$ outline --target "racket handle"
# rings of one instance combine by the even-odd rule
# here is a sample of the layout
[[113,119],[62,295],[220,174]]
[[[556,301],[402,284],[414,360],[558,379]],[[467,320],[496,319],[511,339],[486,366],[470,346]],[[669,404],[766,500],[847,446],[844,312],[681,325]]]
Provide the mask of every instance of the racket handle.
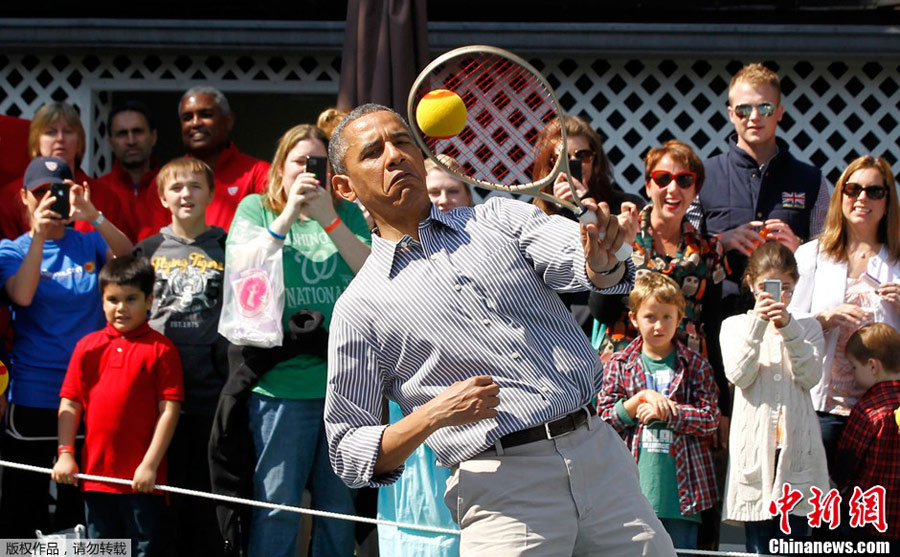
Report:
[[[625,261],[630,258],[633,252],[633,248],[631,244],[627,243],[623,243],[619,248],[615,254],[615,256],[618,261]],[[578,218],[580,223],[585,224],[596,224],[596,214],[592,211],[588,211],[586,210],[580,214]],[[605,239],[605,232],[600,230],[598,235],[600,240]]]

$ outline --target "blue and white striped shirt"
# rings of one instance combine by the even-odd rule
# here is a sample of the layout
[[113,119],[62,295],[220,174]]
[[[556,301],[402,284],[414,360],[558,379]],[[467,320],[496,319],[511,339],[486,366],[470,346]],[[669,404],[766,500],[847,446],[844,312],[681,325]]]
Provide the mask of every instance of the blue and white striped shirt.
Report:
[[[426,440],[442,465],[453,465],[485,450],[503,435],[537,425],[576,410],[596,396],[602,381],[602,367],[595,351],[556,293],[593,289],[585,271],[585,257],[578,224],[562,217],[548,217],[533,205],[502,198],[493,198],[480,206],[442,213],[435,208],[418,227],[420,242],[407,236],[395,243],[373,235],[371,256],[335,305],[330,331],[325,422],[331,460],[336,473],[351,487],[388,485],[401,476],[402,468],[380,477],[372,477],[382,434],[382,395],[398,403],[406,416],[456,382],[478,375],[490,375],[500,388],[499,417],[466,425],[441,428]],[[625,278],[603,293],[622,294],[630,290],[635,272],[629,261]]]

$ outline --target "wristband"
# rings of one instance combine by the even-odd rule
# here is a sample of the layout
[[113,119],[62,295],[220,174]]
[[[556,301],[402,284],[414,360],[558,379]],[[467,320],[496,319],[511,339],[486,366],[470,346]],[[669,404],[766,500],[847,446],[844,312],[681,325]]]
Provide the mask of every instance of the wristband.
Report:
[[266,229],[271,236],[276,239],[283,241],[286,239],[286,235],[276,233],[267,226]]
[[328,225],[323,228],[326,233],[330,233],[337,228],[337,227],[341,222],[340,216],[336,216],[334,220]]
[[75,451],[75,447],[70,445],[64,445],[60,444],[57,450],[58,456],[60,456],[64,453],[69,453],[74,455]]
[[596,271],[591,269],[593,273],[597,276],[607,276],[612,274],[619,270],[623,263],[620,259],[616,264],[616,265],[609,269],[605,271]]
[[92,226],[94,226],[94,228],[98,228],[102,223],[106,221],[106,217],[100,212],[99,211],[97,219],[91,221]]

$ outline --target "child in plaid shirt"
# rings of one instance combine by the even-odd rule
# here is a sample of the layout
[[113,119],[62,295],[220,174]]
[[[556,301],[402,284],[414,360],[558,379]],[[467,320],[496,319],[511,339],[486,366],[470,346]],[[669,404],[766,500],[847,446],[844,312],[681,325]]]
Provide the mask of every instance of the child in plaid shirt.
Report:
[[854,487],[858,487],[864,492],[878,486],[883,487],[883,498],[878,503],[880,513],[867,526],[867,533],[872,536],[900,539],[900,439],[900,334],[888,324],[878,323],[863,327],[851,335],[846,346],[846,353],[853,368],[855,377],[860,386],[868,389],[853,408],[839,443],[833,478],[842,492],[846,503],[854,496]]
[[614,354],[605,369],[601,392],[598,397],[598,414],[622,435],[637,461],[641,487],[673,541],[675,548],[696,550],[700,512],[713,506],[718,498],[711,447],[721,417],[716,403],[719,395],[712,368],[702,356],[675,339],[675,333],[684,314],[685,300],[677,283],[665,275],[653,273],[637,281],[629,297],[630,319],[641,334],[623,350]]

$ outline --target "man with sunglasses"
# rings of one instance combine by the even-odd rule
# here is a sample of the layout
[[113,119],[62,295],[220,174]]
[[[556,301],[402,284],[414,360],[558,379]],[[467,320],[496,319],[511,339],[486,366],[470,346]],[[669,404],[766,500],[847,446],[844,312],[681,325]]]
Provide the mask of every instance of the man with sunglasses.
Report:
[[731,271],[723,287],[723,317],[742,312],[752,307],[752,299],[741,299],[739,286],[747,258],[759,244],[767,240],[781,242],[793,251],[804,241],[818,234],[823,227],[829,201],[828,185],[819,169],[799,161],[792,156],[785,141],[776,137],[777,126],[783,116],[784,108],[781,104],[780,80],[776,74],[759,63],[746,65],[733,77],[729,88],[728,115],[736,130],[729,138],[729,150],[704,162],[706,182],[688,214],[691,221],[704,232],[718,235],[727,253]]

